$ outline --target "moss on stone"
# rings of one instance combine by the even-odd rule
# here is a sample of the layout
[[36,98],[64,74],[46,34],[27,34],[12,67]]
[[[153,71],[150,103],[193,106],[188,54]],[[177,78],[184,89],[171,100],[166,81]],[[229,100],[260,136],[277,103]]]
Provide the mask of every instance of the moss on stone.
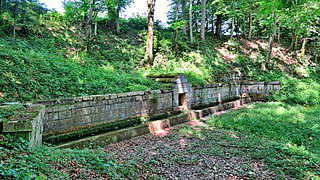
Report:
[[75,131],[53,135],[45,137],[44,138],[44,142],[55,144],[72,141],[78,139],[100,134],[116,130],[134,126],[138,125],[142,123],[143,118],[130,118],[132,119],[128,119],[120,121],[94,126],[89,126],[86,128]]

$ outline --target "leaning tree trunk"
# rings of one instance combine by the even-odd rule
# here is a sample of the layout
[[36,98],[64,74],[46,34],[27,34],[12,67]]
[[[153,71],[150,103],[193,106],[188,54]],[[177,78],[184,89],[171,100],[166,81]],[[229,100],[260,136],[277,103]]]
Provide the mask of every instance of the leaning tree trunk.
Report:
[[201,17],[201,24],[200,37],[203,42],[205,39],[205,29],[206,21],[205,23],[206,15],[206,0],[202,0],[202,4]]
[[[178,22],[178,17],[179,13],[178,15],[179,11],[179,0],[176,0],[175,15],[175,22]],[[178,35],[178,28],[175,28],[173,40],[174,47],[175,46],[177,45]]]
[[[187,18],[186,12],[187,14],[186,9],[186,4],[187,4],[186,0],[182,0],[182,19],[184,22]],[[183,30],[183,34],[186,35],[187,33],[187,29],[186,25],[184,25]]]
[[216,35],[218,35],[220,39],[222,36],[222,16],[220,13],[218,16],[217,14],[216,27]]
[[147,0],[148,12],[148,36],[147,40],[146,47],[147,63],[150,65],[154,64],[153,63],[153,32],[154,20],[155,2],[157,0]]
[[248,39],[251,39],[252,37],[252,21],[253,17],[252,19],[252,13],[250,13],[249,16],[249,26],[248,35]]
[[190,41],[192,44],[193,40],[193,34],[192,19],[192,0],[190,0],[189,3],[189,23],[190,37]]

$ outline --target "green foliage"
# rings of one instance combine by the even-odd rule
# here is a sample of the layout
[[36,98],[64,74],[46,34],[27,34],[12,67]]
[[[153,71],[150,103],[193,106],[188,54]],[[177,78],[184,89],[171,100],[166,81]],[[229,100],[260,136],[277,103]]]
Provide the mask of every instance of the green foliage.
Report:
[[0,167],[0,179],[39,179],[48,178],[52,179],[89,178],[96,178],[107,177],[116,178],[135,177],[137,169],[135,167],[135,162],[130,162],[122,163],[111,160],[112,153],[106,153],[102,148],[94,149],[58,149],[54,147],[46,145],[41,146],[34,149],[28,149],[28,144],[22,139],[18,140],[10,136],[5,136],[5,143],[0,145],[0,158],[1,162]]
[[273,95],[273,99],[279,101],[281,101],[292,104],[311,105],[319,105],[320,103],[320,83],[311,79],[302,79],[290,78],[288,79],[282,79],[281,84],[281,90]]
[[[0,68],[1,77],[0,82],[1,91],[5,97],[0,97],[1,101],[26,101],[38,99],[49,99],[59,97],[78,96],[92,94],[102,94],[144,90],[149,89],[160,89],[160,85],[144,77],[140,72],[132,71],[133,66],[127,63],[130,59],[130,55],[133,51],[127,51],[119,48],[120,52],[115,51],[119,46],[113,47],[114,56],[106,56],[107,60],[102,61],[103,55],[103,50],[99,56],[98,60],[94,60],[86,54],[71,54],[73,52],[59,52],[50,41],[38,41],[45,45],[35,44],[31,44],[25,40],[17,40],[13,42],[9,39],[1,39],[0,54],[2,61]],[[70,54],[69,57],[64,57],[62,53]]]
[[0,110],[0,122],[8,121],[8,120],[13,118],[15,116],[22,112],[24,113],[26,112],[26,108],[24,106],[20,105],[9,105],[11,106],[7,108],[5,107],[1,107]]
[[16,31],[16,33],[20,35],[21,36],[26,36],[31,34],[38,25],[38,18],[42,15],[47,13],[47,9],[41,6],[37,0],[17,0],[13,1],[1,1],[0,12],[0,20],[1,24],[0,29],[3,32],[8,35],[13,35],[13,30],[15,25]]
[[320,133],[318,125],[319,123],[319,106],[307,107],[296,105],[290,105],[282,103],[269,103],[252,105],[240,110],[230,112],[220,117],[214,117],[208,122],[211,126],[219,128],[225,128],[235,133],[239,137],[243,137],[240,141],[235,139],[233,143],[240,142],[247,142],[246,147],[250,148],[249,152],[254,157],[268,164],[268,168],[275,171],[277,179],[287,178],[308,179],[314,177],[318,177],[320,174],[318,167],[320,163],[320,144],[319,137]]

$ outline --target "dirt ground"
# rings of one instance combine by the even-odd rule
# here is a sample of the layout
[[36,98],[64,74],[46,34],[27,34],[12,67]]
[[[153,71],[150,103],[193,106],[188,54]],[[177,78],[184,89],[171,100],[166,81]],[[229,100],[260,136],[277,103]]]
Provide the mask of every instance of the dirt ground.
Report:
[[248,147],[235,145],[229,142],[229,138],[237,140],[242,137],[237,137],[228,131],[210,128],[206,125],[197,121],[192,121],[187,124],[181,125],[169,130],[167,129],[162,133],[156,135],[148,134],[127,140],[105,147],[105,151],[112,154],[112,160],[123,164],[130,163],[137,169],[135,177],[125,177],[129,179],[206,179],[273,179],[274,174],[266,169],[264,164],[253,158],[250,155]]

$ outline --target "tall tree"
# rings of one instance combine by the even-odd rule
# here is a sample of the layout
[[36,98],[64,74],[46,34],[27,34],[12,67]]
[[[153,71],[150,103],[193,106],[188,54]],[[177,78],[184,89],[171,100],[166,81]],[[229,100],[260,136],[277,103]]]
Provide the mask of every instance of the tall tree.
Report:
[[87,39],[86,48],[89,53],[90,49],[90,45],[92,30],[92,26],[91,28],[92,24],[93,8],[94,4],[93,0],[90,0],[88,12],[87,25]]
[[205,39],[205,30],[206,20],[205,22],[206,18],[206,0],[202,0],[201,16],[201,22],[200,37],[203,42]]
[[218,37],[221,38],[222,36],[222,22],[223,22],[222,18],[222,14],[218,14],[216,17],[216,32],[215,30],[216,35],[220,36]]
[[153,47],[154,29],[154,18],[155,4],[156,0],[147,0],[148,12],[148,34],[146,46],[147,63],[152,66],[153,62]]
[[175,23],[174,26],[175,24],[174,29],[173,43],[176,47],[177,43],[178,37],[178,32],[179,26],[178,28],[179,21],[178,23],[179,13],[179,0],[176,0],[175,11],[175,20],[174,18]]
[[120,33],[120,26],[119,22],[120,18],[120,9],[121,5],[120,7],[121,1],[122,0],[118,0],[117,7],[117,13],[116,28],[116,32],[119,33]]
[[193,40],[193,34],[192,19],[193,21],[192,14],[193,16],[192,9],[192,4],[193,6],[192,2],[193,4],[192,0],[190,0],[189,3],[189,25],[190,37],[190,41],[192,44]]
[[[187,0],[182,0],[182,5],[181,3],[182,7],[182,20],[185,22],[187,18],[186,12],[186,8]],[[187,29],[185,24],[183,28],[183,32],[186,36],[187,32]]]

